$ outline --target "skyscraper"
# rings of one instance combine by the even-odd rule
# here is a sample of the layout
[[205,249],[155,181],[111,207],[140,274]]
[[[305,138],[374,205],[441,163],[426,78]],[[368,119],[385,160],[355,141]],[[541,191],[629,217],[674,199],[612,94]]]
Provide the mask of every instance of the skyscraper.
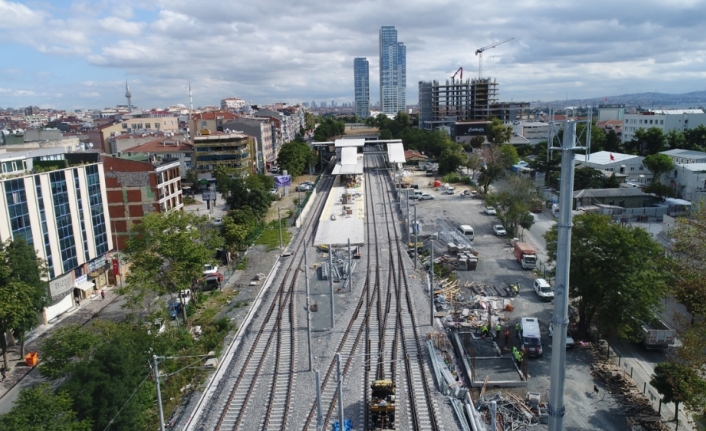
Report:
[[365,58],[354,58],[354,74],[355,96],[355,113],[358,117],[367,118],[370,114],[369,91],[369,61]]
[[397,114],[397,112],[406,110],[406,48],[403,43],[397,41],[397,32],[394,26],[384,26],[380,28],[379,39],[380,65],[380,92],[381,112],[388,114]]

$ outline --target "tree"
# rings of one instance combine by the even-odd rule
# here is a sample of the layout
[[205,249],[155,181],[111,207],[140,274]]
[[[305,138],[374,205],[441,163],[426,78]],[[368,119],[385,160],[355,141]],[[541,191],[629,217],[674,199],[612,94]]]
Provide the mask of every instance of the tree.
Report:
[[316,163],[316,158],[314,153],[308,143],[302,140],[295,139],[293,141],[283,144],[278,155],[277,161],[279,166],[284,170],[287,170],[292,177],[296,177],[302,174],[307,167]]
[[531,179],[516,175],[512,175],[507,178],[508,183],[508,187],[493,193],[489,193],[486,199],[486,203],[491,206],[495,207],[499,217],[504,223],[505,227],[511,235],[520,233],[519,228],[529,229],[534,221],[530,211],[534,207],[541,204],[537,189]]
[[636,152],[637,154],[645,156],[658,153],[665,150],[666,144],[666,138],[662,130],[656,127],[652,127],[646,130],[642,128],[638,129],[630,142],[625,143],[626,150]]
[[[513,152],[502,149],[503,145],[491,145],[483,149],[482,156],[485,164],[481,167],[479,181],[484,193],[487,193],[489,185],[504,175],[507,169],[509,169],[515,162],[512,160]],[[515,152],[513,156],[517,156]]]
[[[590,327],[595,324],[601,333],[636,340],[641,338],[641,322],[652,320],[666,292],[666,273],[662,247],[654,241],[649,233],[641,228],[616,224],[607,216],[590,213],[574,217],[571,244],[570,286],[569,295],[576,304],[579,315],[579,333],[586,335]],[[545,235],[550,262],[556,260],[557,246],[557,226],[555,225]]]
[[[142,218],[141,223],[133,227],[126,251],[126,258],[132,269],[126,279],[126,286],[118,290],[120,294],[125,296],[128,306],[141,308],[147,302],[149,308],[152,298],[166,294],[177,294],[180,290],[192,288],[196,280],[202,276],[204,265],[212,262],[216,249],[222,245],[222,240],[217,231],[208,225],[208,217],[201,217],[185,212],[176,211],[168,213],[152,213]],[[184,321],[187,321],[185,307],[182,307]]]
[[651,378],[650,383],[662,396],[662,402],[675,403],[675,420],[678,420],[678,414],[679,404],[683,403],[690,409],[694,411],[702,411],[706,405],[706,382],[700,377],[696,371],[689,367],[679,363],[670,361],[657,364],[654,369],[655,374]]
[[39,315],[48,302],[48,283],[42,279],[47,275],[46,265],[43,260],[37,257],[37,254],[34,248],[26,242],[24,238],[19,237],[7,244],[7,262],[11,271],[10,275],[10,279],[26,284],[29,289],[29,293],[32,298],[34,313],[29,315],[27,320],[20,322],[18,326],[14,328],[13,332],[14,336],[20,340],[20,356],[24,358],[25,338],[25,333],[35,327],[39,321]]
[[518,163],[520,159],[515,147],[512,145],[504,144],[499,146],[500,151],[502,154],[505,161],[508,166],[512,166]]
[[[32,294],[33,287],[23,282],[9,278],[11,271],[7,268],[6,251],[0,251],[0,298],[3,298],[0,302],[0,335],[9,332],[24,325],[32,319],[36,319],[35,298]],[[9,365],[7,353],[7,341],[5,336],[0,336],[0,346],[2,350],[4,365],[9,370]]]
[[620,138],[614,130],[610,129],[606,134],[604,149],[605,151],[614,152],[621,152],[621,143]]
[[444,149],[438,159],[439,165],[439,173],[442,174],[456,172],[457,169],[465,164],[467,160],[466,154],[462,152],[462,148],[457,143],[455,147]]
[[486,137],[489,143],[495,146],[508,143],[512,137],[512,127],[504,125],[501,120],[497,118],[493,118],[488,124],[487,128]]
[[[706,310],[706,249],[706,199],[694,203],[689,217],[680,217],[675,220],[674,228],[669,232],[672,239],[669,257],[669,271],[672,277],[671,288],[671,293],[686,309],[693,316],[706,316]],[[677,349],[677,354],[682,361],[689,364],[696,370],[706,366],[706,360],[703,354],[706,349],[706,321],[699,318],[689,320],[681,322],[679,337],[683,345]]]
[[619,188],[620,186],[620,182],[616,176],[613,172],[610,177],[606,178],[604,184],[603,183],[603,188]]
[[653,173],[652,183],[660,183],[661,176],[665,173],[670,171],[674,168],[674,164],[671,158],[665,154],[652,154],[644,158],[643,163],[644,166]]
[[575,170],[573,190],[579,190],[603,188],[605,181],[605,177],[599,170],[586,166],[582,166],[578,165]]
[[670,149],[679,149],[686,148],[686,140],[683,132],[675,129],[671,129],[673,130],[668,131],[666,135],[667,144]]
[[470,146],[474,149],[480,149],[485,142],[485,137],[483,136],[475,136],[470,139]]
[[7,414],[0,416],[0,429],[7,431],[92,431],[92,425],[90,419],[78,420],[76,412],[72,410],[73,399],[64,391],[54,393],[50,385],[45,382],[37,385],[21,390],[15,405]]
[[706,126],[700,125],[692,129],[688,129],[683,132],[684,140],[684,146],[683,148],[696,151],[703,151],[706,147]]
[[470,176],[472,179],[475,175],[475,172],[481,167],[482,163],[482,161],[479,155],[474,153],[471,153],[468,157],[465,166],[467,169],[471,170]]
[[544,173],[544,178],[545,182],[549,182],[552,173],[560,171],[561,156],[559,151],[553,151],[550,158],[547,154],[547,142],[545,141],[537,144],[538,152],[537,157],[529,162],[529,167],[539,172]]
[[379,133],[379,139],[382,140],[388,140],[393,139],[393,135],[391,131],[388,129],[381,129]]

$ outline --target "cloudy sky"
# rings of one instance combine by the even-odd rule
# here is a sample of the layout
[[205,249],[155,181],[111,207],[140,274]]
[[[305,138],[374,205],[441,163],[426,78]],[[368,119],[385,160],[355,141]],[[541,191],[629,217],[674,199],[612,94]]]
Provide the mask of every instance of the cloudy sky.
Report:
[[595,97],[650,91],[673,93],[706,90],[706,0],[519,1],[380,0],[376,1],[272,0],[172,0],[68,1],[0,0],[0,107],[37,106],[67,109],[100,108],[124,103],[125,80],[129,81],[135,105],[145,109],[180,103],[188,104],[188,82],[192,84],[195,106],[217,104],[223,97],[240,97],[255,103],[353,100],[353,58],[361,56],[370,59],[371,102],[379,101],[378,72],[378,32],[381,25],[394,25],[407,48],[407,103],[417,103],[419,80],[447,80],[461,65],[465,78],[479,75],[475,49],[512,37],[516,38],[484,53],[483,76],[498,79],[501,101],[527,101]]

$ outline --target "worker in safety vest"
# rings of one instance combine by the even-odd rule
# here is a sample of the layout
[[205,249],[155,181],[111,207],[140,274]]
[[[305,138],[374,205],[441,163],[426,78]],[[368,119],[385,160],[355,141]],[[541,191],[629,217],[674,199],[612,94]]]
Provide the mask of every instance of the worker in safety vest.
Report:
[[518,351],[517,347],[513,346],[512,350],[512,354],[515,359],[516,361],[518,357]]
[[484,324],[481,329],[481,333],[482,337],[484,337],[488,335],[488,326]]
[[499,322],[496,326],[496,340],[498,340],[500,339],[500,335],[502,330],[502,327]]
[[515,324],[516,337],[520,338],[519,337],[520,331],[520,324],[519,322]]

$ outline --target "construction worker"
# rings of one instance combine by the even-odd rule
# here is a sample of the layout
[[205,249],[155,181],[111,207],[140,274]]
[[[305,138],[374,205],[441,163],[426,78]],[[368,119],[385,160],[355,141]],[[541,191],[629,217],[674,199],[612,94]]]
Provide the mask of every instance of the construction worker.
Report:
[[504,346],[507,346],[509,342],[510,333],[509,330],[506,329],[504,335]]
[[516,361],[517,361],[519,356],[518,357],[519,352],[517,348],[518,347],[513,346],[512,351],[513,356]]
[[483,339],[484,338],[488,335],[488,326],[485,324],[484,324],[481,329],[481,333]]
[[496,326],[496,340],[498,340],[500,339],[500,335],[502,330],[502,327],[499,322]]
[[518,321],[515,326],[515,334],[518,339],[520,335],[520,324]]
[[513,353],[518,367],[521,365],[522,361],[522,354],[520,350],[519,350],[515,347],[513,347]]

